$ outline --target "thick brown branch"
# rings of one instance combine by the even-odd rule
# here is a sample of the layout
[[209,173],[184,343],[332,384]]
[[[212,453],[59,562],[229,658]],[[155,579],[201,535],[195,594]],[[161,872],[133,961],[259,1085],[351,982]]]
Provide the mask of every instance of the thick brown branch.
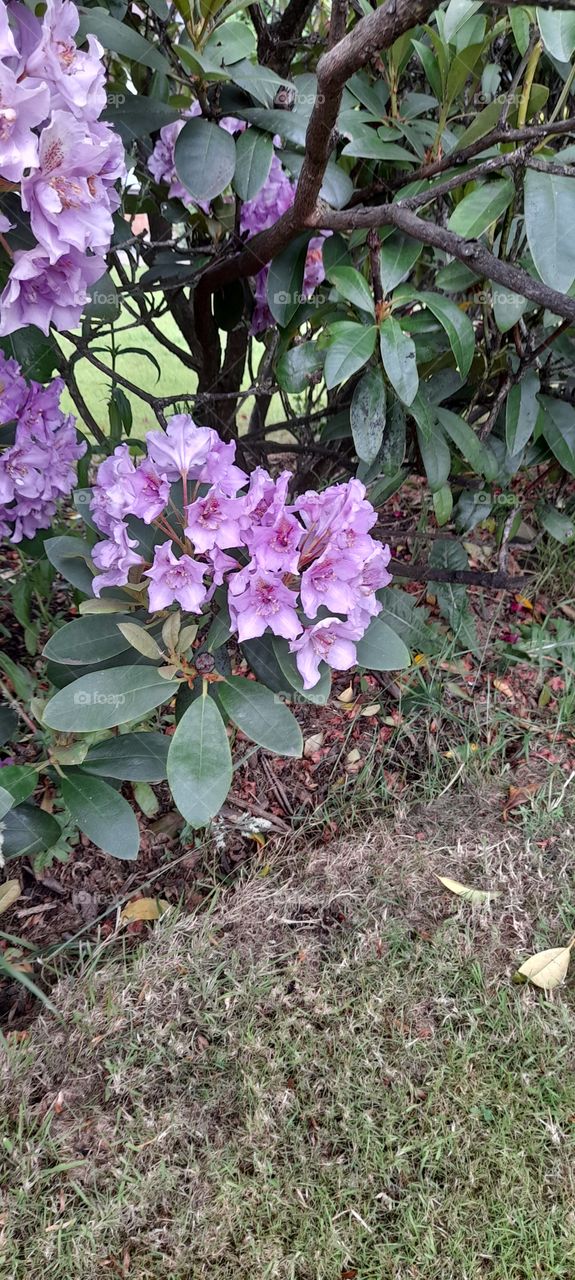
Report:
[[505,573],[476,570],[452,570],[435,568],[426,563],[405,564],[404,562],[392,559],[389,564],[389,570],[395,578],[403,578],[418,582],[444,582],[461,585],[476,585],[498,590],[504,590],[513,592],[522,591],[530,585],[532,580],[529,575],[510,576]]
[[340,231],[346,231],[391,225],[418,241],[439,249],[463,262],[480,278],[487,278],[518,294],[575,323],[575,299],[552,288],[531,276],[528,272],[517,266],[498,259],[477,241],[467,241],[453,232],[423,219],[400,203],[367,209],[333,212],[325,206],[319,208],[307,224],[312,227]]

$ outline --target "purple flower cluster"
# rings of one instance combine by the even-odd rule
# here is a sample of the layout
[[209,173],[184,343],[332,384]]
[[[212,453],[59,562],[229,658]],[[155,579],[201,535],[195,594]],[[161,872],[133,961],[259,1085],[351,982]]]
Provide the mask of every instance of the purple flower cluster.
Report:
[[[241,206],[240,231],[251,236],[268,228],[292,206],[295,196],[295,185],[282,166],[279,157],[274,153],[268,177],[256,197]],[[194,201],[179,179],[175,167],[175,144],[187,118],[202,115],[199,102],[195,102],[185,117],[164,127],[148,161],[148,167],[156,181],[167,183],[169,197],[179,198],[188,208],[194,207]],[[323,281],[325,275],[322,256],[323,235],[310,240],[305,266],[301,298],[309,298],[317,285]],[[269,266],[265,265],[255,278],[255,303],[251,326],[253,334],[258,334],[275,323],[267,301],[267,282]],[[228,116],[218,123],[231,133],[246,127],[242,122]],[[209,211],[209,206],[199,205],[205,213]]]
[[[369,532],[378,517],[365,496],[365,488],[357,479],[287,501],[291,473],[285,470],[275,481],[263,468],[257,468],[249,479],[235,463],[235,444],[224,444],[214,430],[198,426],[185,413],[171,418],[166,433],[150,432],[147,436],[147,456],[135,464],[125,443],[99,466],[91,507],[94,522],[106,537],[94,547],[93,558],[99,572],[93,581],[96,595],[104,588],[148,579],[150,611],[165,609],[176,601],[186,612],[199,613],[220,585],[226,584],[232,628],[242,642],[270,632],[288,640],[306,689],[317,684],[322,660],[338,670],[346,670],[356,662],[356,644],[381,608],[375,593],[389,582],[389,548],[374,540]],[[137,529],[130,516],[158,529],[158,541],[151,561],[138,551]]]
[[[268,178],[254,199],[243,204],[240,223],[241,230],[251,236],[270,227],[276,220],[292,206],[295,196],[295,185],[283,168],[278,156],[274,153]],[[323,236],[317,236],[310,241],[307,252],[302,289],[302,298],[309,298],[325,276],[322,254]],[[266,264],[255,278],[255,306],[252,318],[252,332],[256,334],[274,324],[267,300],[267,281],[269,268]]]
[[[99,117],[106,105],[104,51],[95,37],[87,37],[87,51],[79,50],[75,41],[80,16],[73,0],[48,0],[41,21],[24,4],[11,1],[0,6],[0,180],[0,185],[18,190],[22,209],[27,215],[36,246],[12,253],[13,264],[1,301],[0,335],[6,335],[32,322],[47,334],[51,323],[59,329],[76,326],[89,296],[89,288],[105,271],[104,257],[113,234],[113,214],[120,203],[113,184],[124,174],[124,153],[120,138]],[[0,233],[5,234],[11,229],[6,217],[0,215]]]
[[16,421],[13,443],[0,454],[0,536],[14,543],[33,536],[38,529],[50,527],[58,500],[70,493],[76,481],[76,462],[86,451],[86,443],[78,443],[73,416],[61,413],[59,403],[64,384],[61,379],[54,379],[47,388],[25,379],[17,362],[0,352],[0,445],[7,425]]

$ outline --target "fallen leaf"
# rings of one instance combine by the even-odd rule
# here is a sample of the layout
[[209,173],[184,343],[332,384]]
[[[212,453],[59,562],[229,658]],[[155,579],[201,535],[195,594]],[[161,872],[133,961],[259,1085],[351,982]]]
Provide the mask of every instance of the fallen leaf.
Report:
[[166,900],[153,898],[145,898],[134,899],[125,906],[121,913],[121,920],[125,922],[144,921],[151,921],[159,919],[164,912],[171,906]]
[[533,603],[525,596],[520,594],[516,594],[514,598],[517,603],[523,608],[530,611],[533,611]]
[[541,783],[536,782],[516,787],[511,785],[508,792],[508,798],[504,806],[502,817],[506,822],[508,814],[511,810],[520,806],[528,802],[540,789]]
[[474,904],[485,903],[489,902],[500,895],[497,891],[487,891],[474,888],[447,877],[437,876],[438,881],[450,892]]
[[309,758],[315,754],[321,747],[324,740],[324,736],[323,732],[319,732],[306,739],[304,745],[304,757]]
[[352,684],[350,684],[342,693],[338,695],[338,701],[347,704],[353,702],[354,698],[354,693]]
[[552,990],[565,980],[569,966],[571,951],[571,946],[543,950],[531,956],[521,965],[516,974],[516,979],[523,978],[545,990]]
[[346,761],[347,765],[353,765],[359,762],[361,758],[361,754],[358,748],[354,748],[347,754]]
[[380,706],[379,702],[374,704],[371,704],[363,708],[360,713],[363,717],[369,718],[374,716],[378,714],[380,710]]
[[19,880],[13,879],[0,885],[0,914],[9,909],[21,895],[21,886]]
[[511,701],[515,701],[515,694],[509,683],[504,680],[494,678],[493,683],[495,688]]

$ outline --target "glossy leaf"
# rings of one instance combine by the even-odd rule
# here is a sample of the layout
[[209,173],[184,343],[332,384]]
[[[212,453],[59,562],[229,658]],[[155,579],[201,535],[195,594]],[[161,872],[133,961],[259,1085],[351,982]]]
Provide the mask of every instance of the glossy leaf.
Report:
[[417,368],[415,344],[409,335],[404,332],[396,320],[389,318],[382,324],[379,332],[381,356],[384,368],[388,378],[401,401],[408,406],[412,404],[419,386],[419,377]]
[[507,179],[496,179],[478,187],[459,202],[448,220],[448,229],[467,239],[477,239],[505,212],[514,196],[515,188],[513,182]]
[[253,128],[242,133],[236,143],[236,163],[233,182],[234,188],[242,201],[253,200],[268,178],[274,152],[271,136]]
[[256,682],[239,677],[229,677],[218,687],[218,698],[224,710],[232,722],[238,726],[246,736],[259,745],[281,756],[301,757],[303,747],[303,739],[298,723],[291,712],[273,692]]
[[367,327],[353,322],[343,322],[334,327],[332,339],[326,353],[324,369],[325,382],[328,390],[344,382],[367,363],[373,353],[378,329],[374,326]]
[[167,775],[167,758],[170,739],[164,734],[154,731],[123,734],[117,737],[111,737],[92,746],[88,751],[82,763],[83,771],[94,775],[130,781],[141,781],[151,783],[163,781]]
[[168,779],[174,801],[191,828],[205,827],[218,812],[225,800],[232,782],[232,763],[229,743],[224,723],[214,699],[206,696],[199,696],[192,703],[179,722],[172,738],[168,755]]
[[83,676],[57,692],[44,709],[43,721],[49,727],[64,732],[91,732],[142,719],[149,711],[170,700],[179,687],[178,682],[162,679],[154,668],[142,666],[127,666],[111,668]]
[[3,819],[3,833],[2,855],[6,860],[15,857],[30,857],[55,845],[60,838],[61,828],[55,818],[34,805],[22,804],[9,811]]
[[127,617],[116,613],[81,617],[64,625],[50,637],[43,651],[43,656],[52,661],[68,665],[91,665],[115,656],[130,649],[130,643],[118,628],[118,623],[128,621]]
[[228,132],[214,123],[200,118],[195,118],[188,121],[178,136],[174,153],[177,176],[196,202],[209,202],[224,191],[233,179],[236,166],[236,151],[234,139]]
[[62,797],[74,821],[82,832],[102,851],[122,860],[133,860],[137,857],[140,841],[138,824],[134,812],[121,794],[107,783],[99,778],[87,775],[81,769],[69,769],[59,778]]
[[339,267],[332,267],[329,273],[329,281],[334,285],[341,297],[359,309],[367,312],[373,316],[374,312],[374,304],[373,295],[365,278],[354,267],[343,266]]

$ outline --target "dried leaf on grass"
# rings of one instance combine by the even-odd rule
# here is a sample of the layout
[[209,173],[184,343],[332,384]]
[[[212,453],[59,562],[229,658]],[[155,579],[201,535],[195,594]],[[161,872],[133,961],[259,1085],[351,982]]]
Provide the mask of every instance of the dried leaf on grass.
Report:
[[21,886],[19,880],[13,879],[0,885],[0,914],[9,909],[17,900],[21,895]]
[[134,899],[125,906],[121,913],[121,921],[130,923],[136,921],[153,921],[159,919],[164,912],[170,908],[170,903],[163,899],[149,898],[145,898]]
[[544,950],[529,957],[516,972],[515,979],[519,981],[523,979],[547,991],[552,990],[564,982],[568,971],[571,954],[571,949],[574,939],[568,946]]
[[499,896],[498,891],[487,891],[468,886],[458,881],[438,875],[436,878],[450,892],[474,904],[482,904],[487,903]]

